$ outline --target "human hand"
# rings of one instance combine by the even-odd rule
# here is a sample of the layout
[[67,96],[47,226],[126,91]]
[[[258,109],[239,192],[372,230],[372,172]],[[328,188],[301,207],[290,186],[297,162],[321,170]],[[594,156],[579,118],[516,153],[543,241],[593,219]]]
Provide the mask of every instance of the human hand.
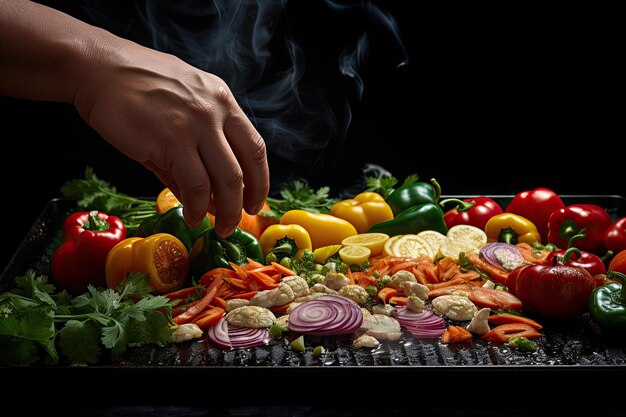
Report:
[[223,237],[230,235],[240,221],[242,207],[250,214],[255,214],[261,209],[269,190],[269,173],[264,140],[238,105],[228,86],[218,77],[191,66],[176,57],[143,47],[126,40],[115,38],[102,44],[100,53],[94,54],[73,101],[83,119],[114,147],[129,157],[140,162],[154,173],[173,192],[183,205],[185,219],[190,226],[198,226],[207,212],[215,215],[216,232]]

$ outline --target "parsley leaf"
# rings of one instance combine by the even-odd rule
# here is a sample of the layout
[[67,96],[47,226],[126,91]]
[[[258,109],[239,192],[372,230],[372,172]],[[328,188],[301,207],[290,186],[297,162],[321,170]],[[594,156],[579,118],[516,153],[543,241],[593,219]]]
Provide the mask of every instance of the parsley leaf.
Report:
[[85,365],[91,363],[96,363],[101,353],[100,342],[100,329],[97,323],[89,320],[68,320],[59,332],[59,347],[62,353],[68,357],[71,362],[76,365]]

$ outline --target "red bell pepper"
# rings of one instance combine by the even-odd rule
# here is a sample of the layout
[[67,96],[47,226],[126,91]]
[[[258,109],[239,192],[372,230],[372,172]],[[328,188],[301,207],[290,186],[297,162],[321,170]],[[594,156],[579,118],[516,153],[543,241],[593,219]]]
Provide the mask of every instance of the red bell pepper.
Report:
[[547,188],[536,188],[536,189],[524,191],[517,194],[511,201],[506,208],[506,212],[517,214],[531,221],[537,227],[543,243],[548,242],[548,221],[551,214],[556,210],[563,209],[565,205],[561,198],[553,191]]
[[77,212],[67,216],[62,229],[62,243],[54,252],[51,261],[51,276],[58,287],[65,289],[72,294],[79,294],[85,292],[89,284],[98,287],[106,287],[105,269],[106,259],[109,252],[116,244],[126,238],[126,229],[122,221],[117,217],[108,215],[102,212],[92,211],[88,212]]
[[457,206],[447,211],[444,216],[444,220],[449,230],[453,226],[461,224],[465,224],[474,226],[483,229],[488,220],[492,217],[503,212],[501,206],[494,200],[488,197],[480,196],[481,197],[470,198],[463,200],[452,198],[444,200],[439,203],[442,208],[448,203],[452,202],[457,203]]
[[626,217],[622,217],[617,220],[610,225],[606,230],[603,238],[606,249],[616,253],[626,250]]
[[570,319],[587,311],[590,296],[596,285],[593,277],[588,271],[582,268],[565,265],[558,265],[554,266],[535,264],[537,265],[524,265],[517,268],[510,273],[508,279],[509,289],[514,286],[516,296],[522,301],[523,309],[527,311],[537,313],[546,317],[561,319]]
[[578,267],[585,269],[593,276],[601,274],[606,274],[607,270],[603,260],[596,255],[588,252],[582,251],[574,247],[564,250],[559,250],[551,252],[546,261],[546,265],[564,265]]
[[612,220],[608,212],[598,205],[592,204],[574,204],[553,212],[550,216],[548,223],[549,230],[548,237],[548,242],[553,244],[561,248],[565,248],[572,237],[584,231],[586,236],[576,241],[576,247],[582,251],[590,252],[599,255],[604,255],[605,250],[604,239],[604,235],[606,231],[612,224]]

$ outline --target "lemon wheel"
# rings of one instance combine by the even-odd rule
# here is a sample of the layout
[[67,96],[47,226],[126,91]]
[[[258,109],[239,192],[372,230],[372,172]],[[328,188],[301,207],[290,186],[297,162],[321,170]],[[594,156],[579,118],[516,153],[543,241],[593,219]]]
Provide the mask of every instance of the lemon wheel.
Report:
[[381,254],[383,251],[385,243],[389,238],[389,235],[382,233],[373,232],[369,233],[363,233],[347,237],[341,241],[342,246],[347,246],[354,245],[367,247],[371,252],[371,256],[375,256]]

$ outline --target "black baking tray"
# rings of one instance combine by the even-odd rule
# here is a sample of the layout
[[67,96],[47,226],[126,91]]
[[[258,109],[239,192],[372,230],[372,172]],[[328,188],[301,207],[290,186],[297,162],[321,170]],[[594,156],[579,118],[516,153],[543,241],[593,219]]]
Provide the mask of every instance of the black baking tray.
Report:
[[[263,380],[280,384],[283,390],[295,390],[297,386],[284,381],[292,380],[304,383],[317,377],[330,378],[334,384],[354,384],[361,378],[393,379],[399,375],[436,384],[450,384],[449,379],[479,377],[496,382],[505,374],[509,380],[513,371],[515,376],[511,383],[520,383],[530,377],[534,386],[549,389],[555,384],[575,387],[584,383],[591,374],[599,378],[626,374],[626,344],[623,339],[602,335],[586,316],[567,322],[551,322],[542,319],[544,337],[537,339],[537,352],[531,353],[517,351],[504,345],[488,343],[476,338],[467,345],[443,345],[437,340],[417,339],[408,334],[397,341],[382,343],[378,349],[352,349],[350,336],[330,337],[307,337],[307,350],[303,353],[290,350],[288,338],[257,348],[225,351],[212,347],[204,340],[194,341],[162,347],[147,346],[131,348],[116,362],[106,361],[97,365],[81,368],[60,365],[19,368],[4,367],[3,372],[45,380],[70,382],[88,375],[94,384],[102,376],[114,375],[119,384],[135,391],[140,388],[131,382],[133,378],[151,378],[158,372],[159,377],[200,381],[216,380],[240,385],[242,380]],[[12,287],[15,277],[30,268],[41,274],[49,274],[49,258],[59,242],[62,223],[66,216],[75,209],[75,202],[65,199],[53,199],[46,205],[0,277],[0,290],[4,291]],[[592,203],[602,206],[616,219],[626,215],[626,198],[618,195],[562,195],[565,204]],[[508,195],[491,195],[504,209],[512,197]],[[327,352],[320,358],[313,358],[312,347],[323,344]],[[268,399],[262,392],[251,392],[245,398],[260,402]],[[394,390],[411,392],[410,387],[397,383]],[[442,196],[468,199],[472,195]],[[79,391],[88,387],[74,386]],[[118,392],[121,399],[124,392]]]

